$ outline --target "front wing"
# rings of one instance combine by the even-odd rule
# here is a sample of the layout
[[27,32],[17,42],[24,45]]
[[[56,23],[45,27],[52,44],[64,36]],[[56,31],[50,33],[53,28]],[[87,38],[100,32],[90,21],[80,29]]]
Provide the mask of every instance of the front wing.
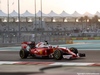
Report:
[[72,55],[63,55],[63,58],[68,59],[73,59],[77,58],[86,57],[85,53],[78,53],[76,57]]

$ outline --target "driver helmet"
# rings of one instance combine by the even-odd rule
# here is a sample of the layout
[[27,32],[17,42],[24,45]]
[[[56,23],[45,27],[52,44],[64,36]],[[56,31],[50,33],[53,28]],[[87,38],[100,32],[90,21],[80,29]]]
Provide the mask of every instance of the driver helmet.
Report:
[[48,41],[46,41],[45,40],[44,45],[48,45]]

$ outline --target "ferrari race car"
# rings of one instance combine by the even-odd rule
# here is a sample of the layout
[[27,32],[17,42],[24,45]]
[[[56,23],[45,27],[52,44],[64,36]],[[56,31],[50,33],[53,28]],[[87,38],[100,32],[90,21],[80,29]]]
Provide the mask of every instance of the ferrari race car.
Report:
[[[51,45],[47,45],[48,43],[41,45],[41,43],[39,43],[36,45],[35,46],[35,42],[30,42],[32,43],[28,42],[23,42],[21,48],[21,50],[19,52],[19,56],[23,59],[30,57],[36,57],[45,58],[43,57],[52,58],[58,60],[60,60],[64,58],[69,59],[74,59],[82,57],[85,57],[85,54],[83,53],[78,53],[78,52],[77,48],[71,47],[72,48],[60,47],[58,46],[54,47]],[[44,45],[46,46],[43,46]]]

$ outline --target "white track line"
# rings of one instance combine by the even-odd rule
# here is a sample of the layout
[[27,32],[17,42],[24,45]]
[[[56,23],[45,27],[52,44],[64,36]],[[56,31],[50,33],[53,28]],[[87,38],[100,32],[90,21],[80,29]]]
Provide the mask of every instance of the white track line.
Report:
[[58,65],[65,66],[100,66],[100,63],[84,63],[80,62],[79,64],[79,62],[75,63],[71,63],[70,61],[70,63],[64,62],[28,62],[16,61],[12,62],[14,61],[0,61],[0,65],[28,65],[26,64],[30,65],[34,65],[38,64],[36,65],[41,64],[42,64],[46,65],[44,64],[49,65],[53,65],[51,66],[55,65],[54,66]]

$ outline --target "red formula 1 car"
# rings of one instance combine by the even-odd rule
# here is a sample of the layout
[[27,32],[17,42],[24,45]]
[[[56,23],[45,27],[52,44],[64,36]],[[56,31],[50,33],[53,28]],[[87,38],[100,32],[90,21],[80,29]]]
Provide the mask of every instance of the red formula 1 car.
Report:
[[61,60],[63,58],[70,59],[74,59],[82,57],[85,57],[85,54],[83,53],[78,53],[78,52],[77,48],[72,47],[72,48],[61,47],[57,46],[58,47],[54,47],[50,45],[49,45],[45,47],[36,47],[35,42],[30,42],[32,43],[27,42],[23,42],[21,47],[22,47],[19,53],[19,56],[23,59],[24,59],[31,56],[34,57],[39,57],[43,58],[44,57],[53,58],[57,60]]

